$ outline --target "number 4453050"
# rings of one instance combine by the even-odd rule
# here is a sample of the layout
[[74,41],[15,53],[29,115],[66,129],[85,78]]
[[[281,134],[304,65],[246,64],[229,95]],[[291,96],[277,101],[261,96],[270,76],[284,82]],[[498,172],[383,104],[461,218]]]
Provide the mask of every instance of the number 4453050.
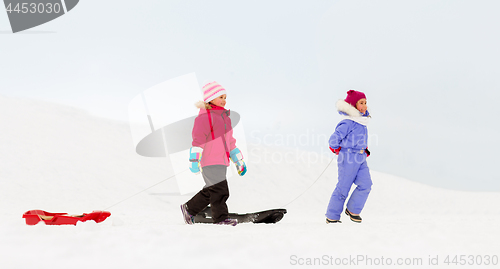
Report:
[[10,2],[6,8],[6,11],[9,13],[15,12],[20,13],[33,13],[31,14],[38,13],[60,13],[62,9],[60,4],[58,3],[53,4],[51,3],[17,3],[13,8],[11,3]]

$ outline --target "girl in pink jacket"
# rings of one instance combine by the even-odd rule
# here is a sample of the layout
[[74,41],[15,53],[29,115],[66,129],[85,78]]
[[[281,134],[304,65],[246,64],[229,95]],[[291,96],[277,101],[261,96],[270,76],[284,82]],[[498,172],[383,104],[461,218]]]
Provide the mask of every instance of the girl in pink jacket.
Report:
[[194,224],[194,216],[211,204],[212,217],[215,224],[233,225],[237,225],[237,219],[228,219],[228,209],[226,203],[229,196],[229,191],[226,178],[227,167],[230,165],[229,158],[234,162],[240,176],[243,176],[246,172],[246,167],[241,152],[236,146],[236,140],[234,139],[230,116],[230,111],[225,109],[227,92],[221,85],[216,82],[211,82],[202,87],[204,100],[195,104],[200,109],[199,114],[195,120],[192,134],[193,140],[190,152],[191,172],[196,173],[201,173],[206,184],[203,189],[199,192],[186,203],[181,206],[184,219],[187,224]]

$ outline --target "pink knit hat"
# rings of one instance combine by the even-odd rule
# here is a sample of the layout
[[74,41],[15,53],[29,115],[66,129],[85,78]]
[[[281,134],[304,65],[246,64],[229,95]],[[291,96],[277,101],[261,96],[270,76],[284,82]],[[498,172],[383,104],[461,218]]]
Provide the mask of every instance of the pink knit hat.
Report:
[[204,102],[207,103],[224,94],[227,94],[226,90],[218,83],[214,81],[207,84],[202,87],[203,95]]
[[356,107],[356,103],[361,99],[366,99],[366,97],[364,93],[352,89],[347,92],[347,96],[345,100],[345,101],[354,107]]

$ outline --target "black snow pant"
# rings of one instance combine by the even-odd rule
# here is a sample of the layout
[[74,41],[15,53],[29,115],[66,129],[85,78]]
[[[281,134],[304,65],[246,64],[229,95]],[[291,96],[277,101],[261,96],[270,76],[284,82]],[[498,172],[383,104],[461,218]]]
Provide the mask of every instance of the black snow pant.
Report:
[[223,165],[213,165],[211,166],[206,166],[202,168],[202,175],[206,184],[202,190],[200,191],[187,202],[187,210],[190,215],[195,215],[202,211],[210,204],[212,212],[212,217],[214,222],[221,222],[228,218],[228,209],[226,202],[229,197],[229,190],[226,178],[227,167]]

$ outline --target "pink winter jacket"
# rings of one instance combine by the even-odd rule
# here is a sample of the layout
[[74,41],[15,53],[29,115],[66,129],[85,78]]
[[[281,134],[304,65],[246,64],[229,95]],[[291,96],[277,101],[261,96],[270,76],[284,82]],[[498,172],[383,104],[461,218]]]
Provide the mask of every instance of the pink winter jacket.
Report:
[[[233,138],[233,133],[230,116],[229,118],[230,111],[220,107],[212,105],[212,109],[208,110],[201,108],[199,114],[195,120],[192,135],[193,139],[192,146],[203,148],[201,163],[201,167],[212,165],[230,165],[229,158],[229,152],[235,148],[236,148],[236,139]],[[212,126],[214,140],[212,137],[211,127]]]

